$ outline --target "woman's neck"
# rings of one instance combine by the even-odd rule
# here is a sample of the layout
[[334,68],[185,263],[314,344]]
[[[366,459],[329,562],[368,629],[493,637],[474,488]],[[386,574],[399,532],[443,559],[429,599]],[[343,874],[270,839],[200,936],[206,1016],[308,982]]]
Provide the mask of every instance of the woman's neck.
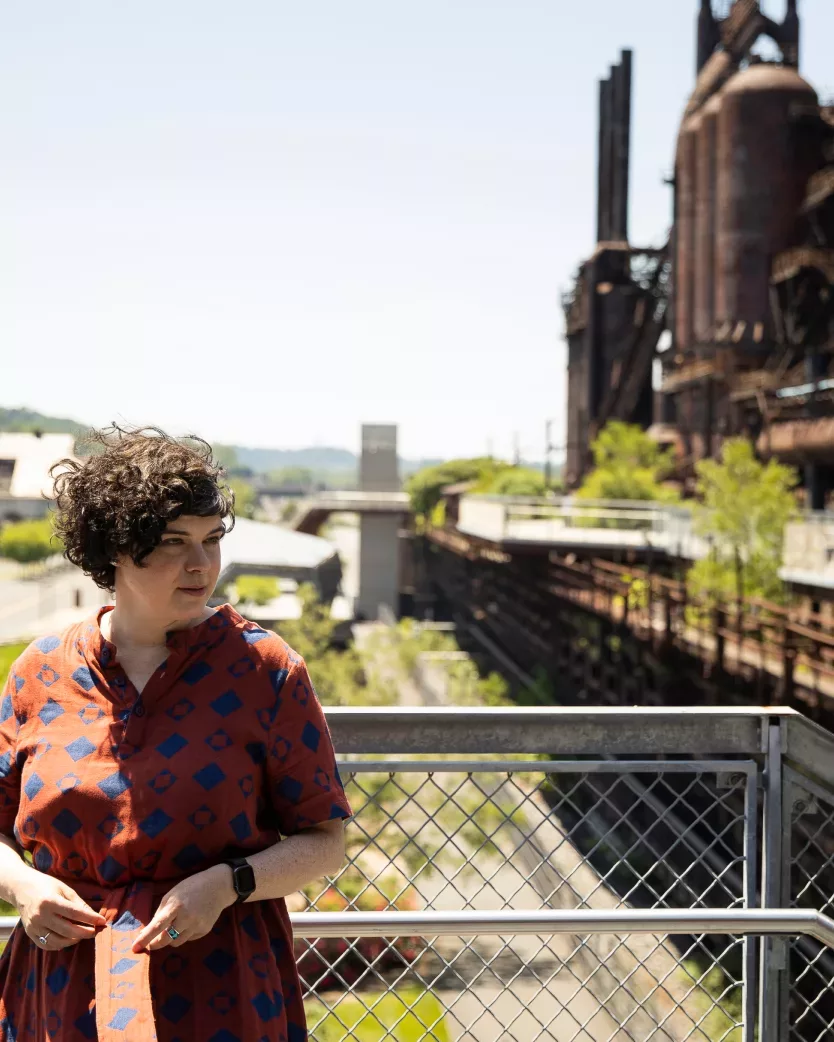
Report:
[[130,606],[117,604],[112,610],[106,613],[101,622],[103,636],[117,647],[138,651],[148,651],[160,649],[166,645],[168,633],[173,630],[186,629],[196,626],[214,613],[213,609],[205,608],[200,615],[186,620],[179,619],[160,621],[159,617],[149,618],[142,613],[130,610]]

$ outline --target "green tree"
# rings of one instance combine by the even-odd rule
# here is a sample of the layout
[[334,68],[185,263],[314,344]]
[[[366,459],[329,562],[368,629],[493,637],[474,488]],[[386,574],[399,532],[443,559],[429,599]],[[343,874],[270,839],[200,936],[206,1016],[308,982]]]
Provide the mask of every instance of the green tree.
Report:
[[266,605],[279,596],[280,590],[280,585],[277,579],[269,576],[242,575],[237,577],[235,584],[236,593],[241,602],[258,606]]
[[239,478],[234,478],[228,482],[233,491],[235,496],[235,512],[237,516],[249,519],[254,518],[257,504],[257,498],[255,488]]
[[369,682],[358,654],[352,646],[342,650],[333,646],[338,623],[332,619],[328,607],[322,604],[314,587],[303,583],[298,590],[302,610],[299,620],[287,620],[280,625],[280,635],[307,663],[319,698],[324,705],[376,705],[391,704],[395,699],[390,691]]
[[39,519],[7,524],[0,532],[0,555],[20,563],[29,563],[41,561],[62,551],[62,545],[55,533],[50,519]]
[[494,474],[496,463],[490,458],[477,458],[469,460],[455,460],[422,469],[411,475],[407,480],[404,487],[410,498],[412,511],[419,517],[429,517],[434,506],[441,500],[443,487],[465,481],[484,479],[485,474]]
[[664,485],[663,481],[673,470],[673,457],[671,451],[663,449],[638,426],[611,420],[598,435],[591,446],[595,465],[577,492],[577,497],[594,500],[644,500],[662,502],[674,502],[678,497],[676,491]]
[[699,505],[695,517],[696,531],[712,540],[712,555],[693,566],[688,575],[689,588],[695,595],[715,602],[754,596],[777,600],[784,595],[778,573],[782,558],[784,528],[798,508],[794,492],[799,478],[793,469],[773,460],[763,463],[756,458],[752,443],[742,437],[725,441],[719,460],[704,460],[697,463]]
[[483,490],[487,494],[507,496],[543,496],[547,494],[548,490],[543,474],[531,468],[516,466],[507,466],[490,475]]

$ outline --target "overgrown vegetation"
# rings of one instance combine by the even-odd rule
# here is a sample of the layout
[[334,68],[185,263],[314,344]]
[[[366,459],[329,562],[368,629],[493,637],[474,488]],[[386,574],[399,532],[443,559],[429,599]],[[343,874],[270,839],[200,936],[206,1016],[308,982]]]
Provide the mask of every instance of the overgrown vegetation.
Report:
[[28,520],[7,524],[0,529],[0,555],[19,563],[26,564],[41,561],[62,552],[62,543],[54,531],[51,519],[45,519]]
[[758,597],[778,602],[784,600],[784,588],[778,574],[782,558],[785,525],[798,510],[794,493],[799,478],[794,470],[773,460],[763,463],[756,458],[752,444],[743,438],[725,441],[719,460],[704,460],[697,463],[699,504],[695,509],[695,529],[712,542],[711,554],[690,568],[687,579],[692,596],[711,605]]
[[679,499],[676,489],[664,483],[672,471],[674,461],[671,450],[663,449],[638,426],[611,420],[597,436],[591,447],[595,466],[589,473],[577,493],[577,498],[593,500],[623,500],[674,503]]
[[278,579],[269,576],[241,575],[235,580],[234,587],[238,600],[238,605],[243,609],[246,605],[263,606],[278,598],[280,591],[280,585]]
[[463,482],[472,482],[472,494],[488,494],[514,496],[542,496],[558,487],[552,483],[549,489],[542,473],[536,469],[515,465],[489,457],[453,460],[417,471],[405,482],[405,490],[410,495],[412,511],[420,520],[431,519],[432,524],[436,524],[439,515],[435,512],[441,503],[443,488]]

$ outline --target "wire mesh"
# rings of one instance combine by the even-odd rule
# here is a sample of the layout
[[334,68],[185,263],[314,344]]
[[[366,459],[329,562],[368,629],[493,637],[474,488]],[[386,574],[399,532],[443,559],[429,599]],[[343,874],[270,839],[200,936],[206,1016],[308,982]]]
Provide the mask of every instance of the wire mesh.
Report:
[[[584,762],[350,762],[342,770],[355,815],[348,832],[348,859],[340,875],[305,892],[306,909],[326,911],[406,909],[461,910],[475,909],[744,907],[752,903],[748,867],[755,849],[755,815],[749,814],[756,783],[755,769],[749,763]],[[384,1040],[497,1041],[622,1042],[743,1042],[745,941],[719,937],[557,936],[298,940],[297,955],[313,1042]]]
[[[787,774],[790,818],[790,902],[793,907],[813,908],[831,916],[834,911],[834,794],[790,770]],[[812,939],[798,937],[790,946],[790,970],[789,1035],[791,1042],[824,1042],[834,1037],[834,953]]]

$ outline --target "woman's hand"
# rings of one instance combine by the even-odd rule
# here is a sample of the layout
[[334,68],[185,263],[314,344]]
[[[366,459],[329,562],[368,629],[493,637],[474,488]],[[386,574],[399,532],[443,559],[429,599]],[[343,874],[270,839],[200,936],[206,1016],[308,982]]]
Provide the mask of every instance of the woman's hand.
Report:
[[[67,948],[82,940],[94,938],[99,929],[105,927],[106,919],[86,904],[70,886],[46,874],[33,869],[25,878],[25,883],[15,901],[25,933],[39,948],[52,951]],[[44,936],[48,939],[43,944],[39,939]]]
[[[188,878],[175,885],[163,898],[152,920],[139,932],[133,946],[134,953],[144,950],[152,951],[168,946],[176,947],[204,936],[210,932],[223,910],[236,901],[236,895],[232,884],[231,869],[225,865],[218,865]],[[166,932],[172,925],[179,935],[175,940]]]

